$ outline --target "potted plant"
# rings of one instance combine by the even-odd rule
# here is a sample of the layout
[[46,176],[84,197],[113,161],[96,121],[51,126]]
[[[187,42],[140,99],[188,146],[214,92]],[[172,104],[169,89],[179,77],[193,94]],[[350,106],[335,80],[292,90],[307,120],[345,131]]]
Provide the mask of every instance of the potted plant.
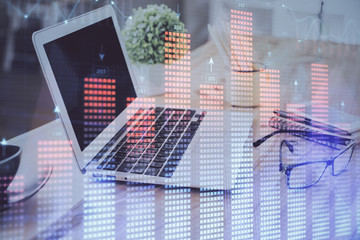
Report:
[[178,15],[172,10],[163,4],[159,5],[150,4],[144,9],[140,7],[133,10],[133,15],[126,21],[125,26],[122,32],[124,37],[127,50],[130,58],[133,64],[135,73],[143,95],[156,95],[164,93],[164,68],[165,56],[164,52],[165,48],[165,31],[180,32],[185,32],[184,24],[179,19]]

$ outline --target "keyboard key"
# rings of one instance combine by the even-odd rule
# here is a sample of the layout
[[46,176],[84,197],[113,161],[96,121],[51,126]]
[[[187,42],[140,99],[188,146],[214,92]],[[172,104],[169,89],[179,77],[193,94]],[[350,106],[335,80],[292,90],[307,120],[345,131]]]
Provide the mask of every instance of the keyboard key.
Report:
[[149,132],[148,131],[142,139],[144,141],[148,139],[153,139],[155,137],[155,133]]
[[151,162],[152,158],[142,156],[139,160],[139,162],[143,163],[147,163],[147,164]]
[[155,109],[155,113],[159,114],[160,113],[165,109],[162,107],[156,107]]
[[118,159],[122,159],[126,157],[127,155],[127,153],[121,152],[120,151],[118,152],[114,155],[114,158]]
[[157,162],[152,162],[150,166],[150,167],[155,168],[161,168],[163,165],[163,163]]
[[137,157],[141,155],[145,150],[145,148],[137,148],[133,149],[133,150],[129,155],[136,157],[137,155]]
[[173,132],[173,134],[171,136],[179,138],[183,135],[183,132]]
[[112,164],[108,164],[102,169],[107,170],[115,170],[117,166],[118,165]]
[[160,169],[161,168],[157,168],[149,167],[146,172],[145,175],[148,175],[155,176],[159,173]]
[[147,149],[145,152],[145,154],[156,154],[157,153],[159,149]]
[[186,138],[191,138],[192,139],[196,133],[196,131],[194,131],[189,128],[184,134],[183,137]]
[[169,133],[173,130],[173,126],[177,124],[176,123],[172,126],[168,125],[164,126],[164,127],[161,132],[164,133]]
[[131,151],[132,147],[130,144],[125,144],[127,145],[122,146],[119,151],[120,152],[127,154],[128,153]]
[[189,125],[190,120],[189,122],[189,120],[185,120],[183,119],[179,121],[178,124],[179,126],[183,126],[184,127],[188,125]]
[[162,129],[158,136],[160,139],[164,139],[164,140],[168,137],[170,136],[170,132],[168,131],[164,131]]
[[122,161],[122,159],[111,158],[108,163],[110,164],[114,164],[119,165]]
[[178,109],[174,108],[172,109],[174,112],[174,114],[178,114],[182,115],[185,111],[185,109]]
[[184,154],[186,150],[186,148],[178,147],[173,151],[172,155],[177,156],[181,156],[181,158],[183,154]]
[[176,120],[169,120],[166,125],[167,126],[172,128],[173,127],[178,124],[178,119]]
[[133,157],[129,157],[128,155],[128,157],[124,159],[124,163],[128,163],[135,164],[133,163],[137,162],[138,158]]
[[163,125],[164,124],[160,124],[158,125],[154,125],[154,131],[156,132],[160,131]]
[[166,157],[158,156],[153,160],[156,162],[164,163],[167,159]]
[[170,155],[169,161],[177,160],[181,160],[183,154],[175,153],[175,150],[171,156]]
[[137,163],[133,168],[131,172],[132,173],[140,174],[144,173],[145,169],[147,168],[148,164],[144,163]]
[[158,149],[162,147],[163,143],[157,142],[152,143],[149,147],[149,148],[155,149]]
[[162,149],[171,151],[175,146],[176,145],[166,142],[162,148]]
[[155,153],[144,153],[142,156],[145,157],[152,158],[157,154]]
[[165,142],[171,144],[176,145],[176,143],[177,143],[179,138],[177,137],[172,137],[170,138]]
[[185,114],[183,115],[193,117],[196,112],[195,110],[187,110]]
[[138,158],[141,156],[141,153],[136,152],[136,150],[133,150],[129,155],[129,157]]
[[135,164],[129,163],[125,163],[125,162],[121,164],[117,171],[124,172],[129,172],[133,166]]
[[163,157],[168,157],[170,155],[171,151],[163,150],[161,150],[158,154],[158,156]]
[[164,143],[166,139],[166,138],[159,135],[155,138],[154,142],[157,143]]
[[174,132],[179,133],[180,133],[184,132],[187,127],[188,126],[181,126],[179,125],[175,127]]
[[102,164],[98,165],[97,169],[101,169],[102,167],[108,163],[108,162],[112,157],[111,158],[112,154],[111,152],[101,163]]
[[190,125],[190,129],[196,131],[198,128],[200,124],[200,122],[191,122]]

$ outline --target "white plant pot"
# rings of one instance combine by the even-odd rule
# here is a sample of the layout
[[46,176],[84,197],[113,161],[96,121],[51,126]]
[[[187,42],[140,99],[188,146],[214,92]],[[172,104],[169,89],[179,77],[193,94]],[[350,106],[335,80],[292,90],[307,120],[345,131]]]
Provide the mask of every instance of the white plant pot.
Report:
[[155,64],[151,65],[143,64],[134,64],[133,68],[136,79],[137,85],[138,85],[137,89],[137,93],[141,96],[145,97],[146,96],[154,96],[161,95],[165,93],[164,78],[165,65],[163,64]]

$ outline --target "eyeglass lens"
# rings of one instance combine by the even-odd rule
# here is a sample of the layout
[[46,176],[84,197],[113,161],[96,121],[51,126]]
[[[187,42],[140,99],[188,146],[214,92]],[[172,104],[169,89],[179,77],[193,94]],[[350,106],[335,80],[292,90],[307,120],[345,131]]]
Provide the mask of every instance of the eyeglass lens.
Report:
[[301,165],[294,167],[291,171],[288,178],[288,182],[289,188],[302,188],[310,186],[318,182],[323,174],[326,168],[326,163],[324,162],[318,162],[314,163],[302,165]]
[[[287,173],[288,177],[288,182],[289,188],[303,188],[311,186],[318,182],[326,169],[327,163],[323,160],[329,160],[335,154],[318,149],[314,148],[310,151],[305,147],[310,147],[298,142],[290,142],[290,141],[281,145],[280,156],[280,161],[284,164],[295,164],[304,163],[306,164],[294,166],[291,171]],[[338,175],[343,172],[346,168],[350,160],[353,151],[353,147],[350,147],[342,153],[334,160],[332,168],[334,176]]]

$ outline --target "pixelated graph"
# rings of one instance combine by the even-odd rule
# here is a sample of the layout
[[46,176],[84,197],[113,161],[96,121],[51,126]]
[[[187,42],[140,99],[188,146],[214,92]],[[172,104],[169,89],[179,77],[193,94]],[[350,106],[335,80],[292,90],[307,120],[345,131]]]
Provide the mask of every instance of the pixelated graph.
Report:
[[164,48],[165,55],[165,102],[166,106],[175,107],[185,108],[189,108],[191,99],[190,95],[191,79],[191,67],[190,44],[190,34],[183,33],[171,32],[165,31],[165,50]]
[[[23,239],[25,235],[24,227],[26,222],[25,215],[25,210],[23,202],[17,202],[14,207],[8,209],[1,219],[0,226],[0,239],[8,239],[12,238],[19,239]],[[12,181],[8,189],[1,193],[1,197],[3,197],[3,194],[17,194],[16,200],[12,199],[16,201],[24,198],[24,194],[25,184],[25,180],[23,175],[18,174],[14,178],[9,176],[4,176],[0,179],[2,184],[7,185],[6,182],[12,178]],[[6,198],[0,200],[2,205],[10,199]],[[5,231],[12,228],[16,230],[12,233]],[[4,138],[1,144],[6,145],[6,141]],[[11,190],[9,189],[11,185]],[[3,209],[0,210],[3,211]]]
[[328,112],[327,108],[329,103],[329,95],[328,97],[329,91],[328,70],[328,66],[324,64],[312,63],[311,66],[311,100],[313,108],[312,109],[312,115],[317,118],[327,121],[328,119]]
[[115,205],[115,184],[114,179],[98,178],[84,178],[84,190],[83,231],[83,239],[115,239],[115,216],[116,212]]
[[[253,148],[248,144],[244,143],[248,137],[249,131],[247,127],[242,127],[247,125],[247,123],[252,122],[252,115],[235,112],[231,112],[231,154],[232,186],[234,186],[231,196],[231,237],[236,238],[253,239],[254,220],[253,203]],[[231,85],[231,101],[249,106],[253,105],[255,99],[254,92],[256,85],[252,74],[245,71],[252,71],[252,53],[253,49],[252,36],[252,13],[245,11],[231,10],[230,14],[231,24]]]
[[134,183],[127,183],[126,194],[126,239],[156,239],[155,236],[155,185],[146,185]]
[[[280,188],[279,161],[279,155],[277,151],[271,152],[261,152],[261,159],[264,161],[261,163],[260,182],[260,235],[262,239],[278,239],[281,237],[280,208],[281,204],[280,199]],[[262,126],[267,126],[269,120],[273,114],[273,109],[280,109],[280,71],[276,69],[264,69],[260,74],[260,123]],[[272,131],[269,127],[265,127],[265,129],[263,128],[266,132]],[[270,146],[270,141],[267,146]]]
[[200,199],[201,197],[200,206],[200,239],[219,239],[224,238],[224,221],[225,217],[224,210],[224,191],[213,190],[210,188],[219,189],[224,185],[224,178],[225,172],[223,159],[225,158],[225,150],[224,111],[220,111],[224,109],[224,85],[200,84],[200,108],[207,110],[207,121],[203,123],[203,129],[200,133]]
[[[311,63],[311,101],[312,105],[311,114],[315,117],[322,120],[327,121],[328,119],[328,114],[329,90],[328,65],[324,64],[316,63]],[[312,231],[312,239],[330,239],[330,228],[329,224],[330,220],[330,212],[329,214],[330,206],[329,189],[327,184],[324,184],[322,188],[312,193],[312,222],[313,226]],[[321,181],[327,182],[331,181],[329,174],[323,174]]]
[[233,188],[231,194],[231,234],[232,238],[254,239],[253,231],[254,227],[254,203],[254,187],[253,164],[254,166],[253,148],[248,139],[250,134],[247,126],[251,125],[253,117],[251,112],[231,112],[231,151],[231,166],[232,184]]
[[[190,188],[172,186],[167,184],[165,187],[165,196],[164,203],[165,207],[164,212],[164,220],[165,226],[164,235],[164,239],[191,239],[191,192]],[[189,176],[185,176],[185,181],[189,182],[188,181]]]
[[[190,107],[191,97],[191,50],[190,52],[191,35],[186,33],[169,32],[165,31],[165,47],[164,51],[165,57],[165,105],[168,107],[185,108],[185,109]],[[165,188],[165,197],[164,201],[165,207],[165,214],[164,216],[165,226],[164,239],[191,239],[191,207],[190,188],[167,185]],[[185,186],[190,184],[191,180],[191,173],[190,169],[191,165],[191,160],[189,156],[183,156],[181,160],[183,168],[187,170],[182,172],[182,176],[178,178],[178,181]]]
[[39,195],[37,210],[37,227],[41,238],[60,237],[67,236],[63,239],[72,239],[72,235],[66,231],[71,228],[70,219],[68,215],[68,219],[64,219],[67,224],[63,230],[52,229],[52,231],[46,231],[41,233],[44,229],[44,227],[48,226],[48,219],[51,218],[51,214],[53,214],[60,210],[65,212],[73,206],[73,195],[74,191],[73,186],[73,152],[69,141],[65,140],[52,140],[48,141],[38,141],[37,148],[39,162],[38,163],[38,177],[41,178],[40,174],[47,171],[51,165],[57,170],[52,173],[51,178],[52,184],[50,189],[48,188],[47,194]]
[[[352,216],[354,213],[351,209],[353,186],[354,183],[353,178],[349,171],[346,171],[340,175],[336,177],[332,177],[332,181],[335,186],[342,186],[337,188],[336,187],[335,200],[334,198],[335,204],[334,210],[335,216],[334,222],[335,228],[335,233],[332,234],[337,238],[347,238],[350,232],[352,232],[353,226],[355,222]],[[347,168],[354,168],[354,163],[356,158],[353,157]],[[339,125],[343,129],[347,129],[349,124],[340,123]]]
[[231,102],[240,103],[243,105],[252,105],[255,96],[253,96],[254,91],[253,90],[254,84],[253,77],[252,73],[247,73],[253,70],[252,67],[252,50],[253,52],[252,43],[252,13],[248,12],[235,10],[231,10],[231,81]]
[[[83,231],[84,235],[84,239],[96,239],[113,238],[115,233],[115,183],[111,181],[107,182],[106,179],[98,178],[93,179],[85,178],[84,181],[84,206],[85,210],[83,219],[84,223],[84,227]],[[116,105],[116,79],[108,78],[85,77],[83,83],[84,95],[83,93],[84,103],[83,111],[84,123],[84,144],[87,145],[94,139],[115,119]],[[113,129],[112,134],[115,134],[115,129]]]
[[[306,232],[307,212],[310,212],[307,206],[307,194],[305,190],[300,190],[294,193],[293,189],[288,189],[286,194],[287,200],[287,239],[306,239]],[[298,103],[293,104],[289,103],[290,104],[286,104],[286,111],[291,112],[305,112],[305,104],[296,104]],[[296,179],[302,179],[306,172],[292,172],[292,180],[296,181]],[[294,141],[299,140],[294,136],[289,136],[288,140],[292,140]]]
[[116,79],[98,78],[84,78],[84,106],[83,110],[84,124],[84,144],[87,145],[103,131],[105,126],[109,125],[115,118],[116,104]]

